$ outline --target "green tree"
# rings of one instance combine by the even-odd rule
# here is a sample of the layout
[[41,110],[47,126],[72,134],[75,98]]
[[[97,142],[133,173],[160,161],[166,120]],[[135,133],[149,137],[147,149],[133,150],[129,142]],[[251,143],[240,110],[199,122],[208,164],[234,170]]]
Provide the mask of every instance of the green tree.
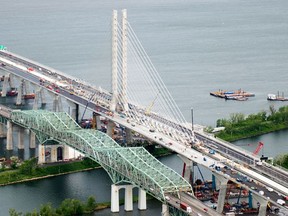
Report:
[[48,203],[44,205],[41,205],[39,213],[41,216],[52,216],[56,215],[56,213],[51,204],[52,203]]
[[83,214],[84,212],[84,206],[81,202],[81,201],[73,199],[65,199],[61,204],[59,208],[56,210],[56,214],[57,213],[64,216],[79,215]]
[[37,166],[37,160],[36,158],[32,158],[32,159],[24,161],[22,165],[19,168],[19,172],[23,174],[29,175],[33,174],[33,172]]
[[15,209],[9,209],[9,215],[12,216],[22,216],[22,215],[21,211],[19,214]]
[[93,196],[89,196],[87,200],[86,207],[86,211],[91,212],[95,210],[96,206],[96,201],[94,197]]

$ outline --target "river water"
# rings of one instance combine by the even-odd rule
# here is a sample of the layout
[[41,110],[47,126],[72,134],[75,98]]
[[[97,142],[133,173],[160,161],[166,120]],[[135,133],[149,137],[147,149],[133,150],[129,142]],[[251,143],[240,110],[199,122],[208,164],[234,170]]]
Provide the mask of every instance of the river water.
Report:
[[[246,114],[254,113],[264,110],[268,111],[270,105],[278,107],[288,104],[288,102],[279,103],[266,101],[267,93],[287,92],[288,45],[287,41],[288,31],[287,7],[288,0],[189,0],[147,0],[143,1],[123,0],[116,1],[110,0],[102,1],[84,0],[42,1],[32,0],[26,1],[2,0],[0,10],[1,29],[0,34],[0,44],[7,46],[9,50],[32,59],[99,86],[110,89],[111,54],[110,41],[110,23],[112,10],[127,8],[129,22],[139,38],[167,87],[187,120],[191,119],[190,112],[192,106],[194,111],[194,123],[215,126],[217,118],[227,118],[232,113],[240,112]],[[90,195],[95,195],[98,202],[109,200],[110,188],[109,177],[99,170],[80,173],[28,183],[0,188],[0,213],[6,216],[10,206],[22,211],[32,210],[42,203],[51,202],[56,205],[65,198],[75,198],[84,200]],[[264,155],[271,156],[287,152],[287,130],[250,139],[234,142],[251,151],[255,149],[258,141],[264,142]],[[234,90],[241,89],[255,93],[255,97],[244,102],[234,101],[226,101],[209,96],[209,92],[220,89]],[[181,163],[177,156],[171,156],[164,159],[165,163],[177,171],[181,170]],[[153,212],[141,213],[148,215],[159,215],[160,209],[158,202],[151,202],[148,207]],[[0,148],[3,153],[3,141]],[[101,215],[110,215],[107,211]]]

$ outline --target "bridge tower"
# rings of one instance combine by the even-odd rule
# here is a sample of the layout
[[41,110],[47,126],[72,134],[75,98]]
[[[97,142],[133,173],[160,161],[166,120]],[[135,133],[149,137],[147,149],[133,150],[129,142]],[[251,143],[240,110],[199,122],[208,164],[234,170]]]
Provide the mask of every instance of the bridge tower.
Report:
[[[128,110],[127,89],[127,28],[127,10],[123,8],[122,12],[121,35],[121,40],[119,44],[118,37],[118,18],[117,11],[113,9],[112,22],[112,98],[110,106],[110,111],[115,111],[119,108],[121,110],[126,111]],[[118,62],[118,54],[120,45],[121,47],[121,55],[120,57],[122,62]],[[118,63],[120,63],[121,67],[119,70]],[[121,107],[117,107],[118,104]],[[120,82],[119,84],[118,86],[118,82]]]
[[118,76],[118,66],[117,68],[118,60],[118,33],[117,28],[118,30],[118,24],[117,11],[115,10],[113,10],[112,21],[112,98],[110,106],[111,111],[115,111],[116,110],[116,106],[118,102],[118,84],[117,80]]

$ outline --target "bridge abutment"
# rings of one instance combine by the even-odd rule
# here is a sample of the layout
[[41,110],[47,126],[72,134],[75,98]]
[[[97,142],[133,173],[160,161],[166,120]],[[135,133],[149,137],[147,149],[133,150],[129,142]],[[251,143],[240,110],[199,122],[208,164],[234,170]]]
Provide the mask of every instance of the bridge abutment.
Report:
[[[112,184],[111,187],[111,212],[119,212],[119,190],[121,189],[125,189],[125,193],[124,210],[127,211],[133,211],[133,188],[136,186],[130,185],[118,185]],[[146,192],[140,188],[138,188],[138,209],[141,210],[146,210],[147,206],[146,201]]]
[[219,189],[219,193],[218,198],[217,207],[216,211],[221,214],[223,211],[225,200],[227,187],[228,179],[216,173],[213,173],[216,179],[216,189]]

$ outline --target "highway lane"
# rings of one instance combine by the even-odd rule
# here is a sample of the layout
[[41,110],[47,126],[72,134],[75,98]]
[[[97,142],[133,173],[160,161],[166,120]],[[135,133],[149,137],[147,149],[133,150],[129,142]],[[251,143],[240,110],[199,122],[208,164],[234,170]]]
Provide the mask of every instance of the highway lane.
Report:
[[198,133],[200,132],[195,132],[195,136],[207,146],[212,149],[220,153],[224,156],[242,163],[249,165],[251,169],[255,170],[254,171],[265,175],[268,176],[280,184],[284,185],[288,188],[288,173],[283,170],[270,165],[264,162],[263,162],[261,166],[257,165],[255,161],[260,161],[260,158],[252,155],[253,154],[244,150],[239,150],[231,144],[226,142],[215,139],[203,134]]

